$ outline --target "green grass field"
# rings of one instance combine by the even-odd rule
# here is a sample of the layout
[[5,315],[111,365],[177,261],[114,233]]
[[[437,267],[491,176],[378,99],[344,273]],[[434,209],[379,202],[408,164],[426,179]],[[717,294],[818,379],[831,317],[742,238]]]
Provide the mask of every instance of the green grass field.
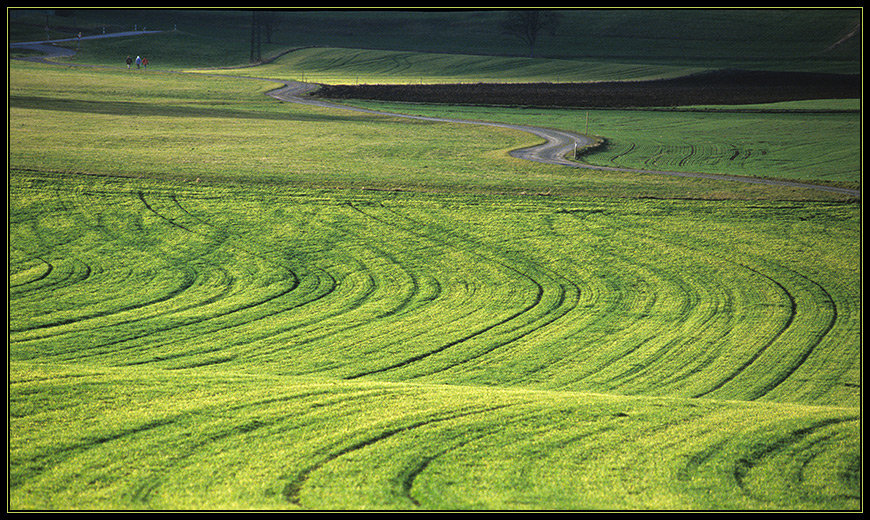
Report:
[[434,106],[356,101],[349,104],[385,111],[415,115],[536,125],[599,136],[606,144],[581,156],[583,162],[600,166],[640,169],[728,174],[741,176],[784,179],[836,185],[858,189],[861,184],[861,156],[855,152],[861,148],[861,113],[858,107],[859,100],[826,100],[733,107],[701,107],[663,110],[575,110],[457,106]]
[[[281,104],[263,95],[278,84],[233,77],[186,75],[162,72],[58,67],[47,70],[44,65],[15,63],[11,70],[10,105],[16,117],[10,118],[10,167],[27,169],[35,162],[48,171],[157,177],[180,180],[289,183],[296,185],[486,193],[545,193],[563,195],[676,197],[683,198],[816,198],[825,196],[812,191],[747,186],[742,184],[601,172],[585,172],[510,159],[507,150],[537,144],[537,138],[526,133],[456,124],[436,124],[358,113]],[[771,114],[754,114],[641,111],[586,111],[377,105],[386,110],[455,118],[532,124],[583,132],[589,115],[589,133],[607,137],[607,148],[583,158],[591,163],[778,178],[836,184],[855,188],[860,185],[860,112],[825,113],[824,109]],[[724,123],[731,127],[729,133],[716,132]],[[800,130],[815,127],[812,135]]]
[[374,193],[241,189],[33,174],[12,176],[10,295],[11,505],[15,508],[539,508],[850,509],[859,501],[860,325],[860,222],[856,206],[832,204],[588,201]]
[[[507,151],[537,142],[522,132],[283,104],[264,94],[276,84],[248,78],[127,70],[110,58],[117,41],[75,58],[106,67],[71,67],[10,61],[8,184],[8,510],[862,510],[861,205],[853,198],[813,190],[550,166],[512,159]],[[646,165],[860,186],[860,114],[849,100],[798,106],[786,113],[592,111],[590,132],[608,138],[609,147],[583,159],[610,165]],[[583,130],[585,111],[379,105],[394,110]],[[277,61],[265,74],[282,75],[294,67]],[[383,75],[383,52],[368,72]],[[807,125],[819,129],[816,140],[799,130]]]

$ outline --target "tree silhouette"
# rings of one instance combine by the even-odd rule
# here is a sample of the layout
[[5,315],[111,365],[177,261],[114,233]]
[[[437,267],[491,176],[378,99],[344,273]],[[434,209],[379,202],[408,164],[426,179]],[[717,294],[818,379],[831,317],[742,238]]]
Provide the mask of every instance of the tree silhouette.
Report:
[[529,47],[530,57],[534,57],[535,46],[539,36],[542,32],[547,31],[554,34],[559,25],[560,21],[559,14],[551,11],[525,10],[520,11],[513,11],[508,14],[506,19],[501,24],[501,29],[503,34],[520,39],[523,42]]

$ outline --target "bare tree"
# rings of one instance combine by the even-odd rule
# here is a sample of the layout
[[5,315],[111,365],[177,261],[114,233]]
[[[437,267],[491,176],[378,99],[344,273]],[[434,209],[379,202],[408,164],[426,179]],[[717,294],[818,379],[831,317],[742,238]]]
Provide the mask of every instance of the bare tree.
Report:
[[535,46],[539,37],[542,32],[546,31],[554,34],[559,25],[560,21],[559,14],[551,11],[525,10],[510,12],[505,20],[501,24],[502,33],[511,37],[518,38],[528,46],[530,51],[530,57],[534,57]]
[[260,14],[260,22],[266,41],[265,43],[269,44],[273,43],[272,38],[273,34],[280,28],[282,20],[281,16],[277,13],[273,12],[265,12]]
[[254,10],[252,11],[251,28],[251,51],[250,62],[258,62],[262,60],[261,49],[263,35],[265,35],[266,41],[265,43],[270,44],[272,43],[271,39],[274,31],[280,26],[281,18],[275,13]]

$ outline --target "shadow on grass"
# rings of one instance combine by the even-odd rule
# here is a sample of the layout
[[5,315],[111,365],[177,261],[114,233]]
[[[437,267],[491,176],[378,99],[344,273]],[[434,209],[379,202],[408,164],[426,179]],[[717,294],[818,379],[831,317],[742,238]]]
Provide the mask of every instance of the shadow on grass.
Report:
[[231,108],[184,105],[153,104],[130,101],[93,101],[74,99],[61,99],[39,96],[17,96],[13,95],[8,98],[8,108],[72,112],[121,116],[165,117],[186,118],[212,118],[251,119],[285,121],[332,122],[360,121],[382,119],[383,116],[356,113],[352,114],[317,112],[307,112],[295,111],[291,112],[240,110]]

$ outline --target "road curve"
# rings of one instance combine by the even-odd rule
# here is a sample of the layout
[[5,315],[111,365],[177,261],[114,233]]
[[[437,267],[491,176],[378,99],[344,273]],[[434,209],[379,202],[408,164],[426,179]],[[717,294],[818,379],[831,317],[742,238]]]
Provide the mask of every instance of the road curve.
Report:
[[15,58],[26,61],[34,61],[51,63],[50,58],[67,57],[74,56],[77,52],[73,49],[55,45],[59,43],[98,39],[141,35],[158,33],[163,31],[152,31],[138,30],[94,35],[59,39],[24,42],[10,42],[8,46],[12,49],[24,49],[42,53],[42,56],[36,56],[20,58]]
[[349,106],[303,96],[316,89],[316,85],[293,81],[272,80],[284,85],[269,92],[270,96],[281,101],[384,115],[430,121],[479,125],[513,129],[527,132],[542,138],[544,142],[536,146],[511,151],[510,155],[517,158],[544,163],[591,170],[650,174],[758,184],[825,191],[860,198],[861,191],[852,189],[781,180],[691,172],[679,172],[599,166],[580,163],[566,158],[577,149],[582,149],[595,143],[592,139],[582,134],[531,126],[411,115],[379,111]]

